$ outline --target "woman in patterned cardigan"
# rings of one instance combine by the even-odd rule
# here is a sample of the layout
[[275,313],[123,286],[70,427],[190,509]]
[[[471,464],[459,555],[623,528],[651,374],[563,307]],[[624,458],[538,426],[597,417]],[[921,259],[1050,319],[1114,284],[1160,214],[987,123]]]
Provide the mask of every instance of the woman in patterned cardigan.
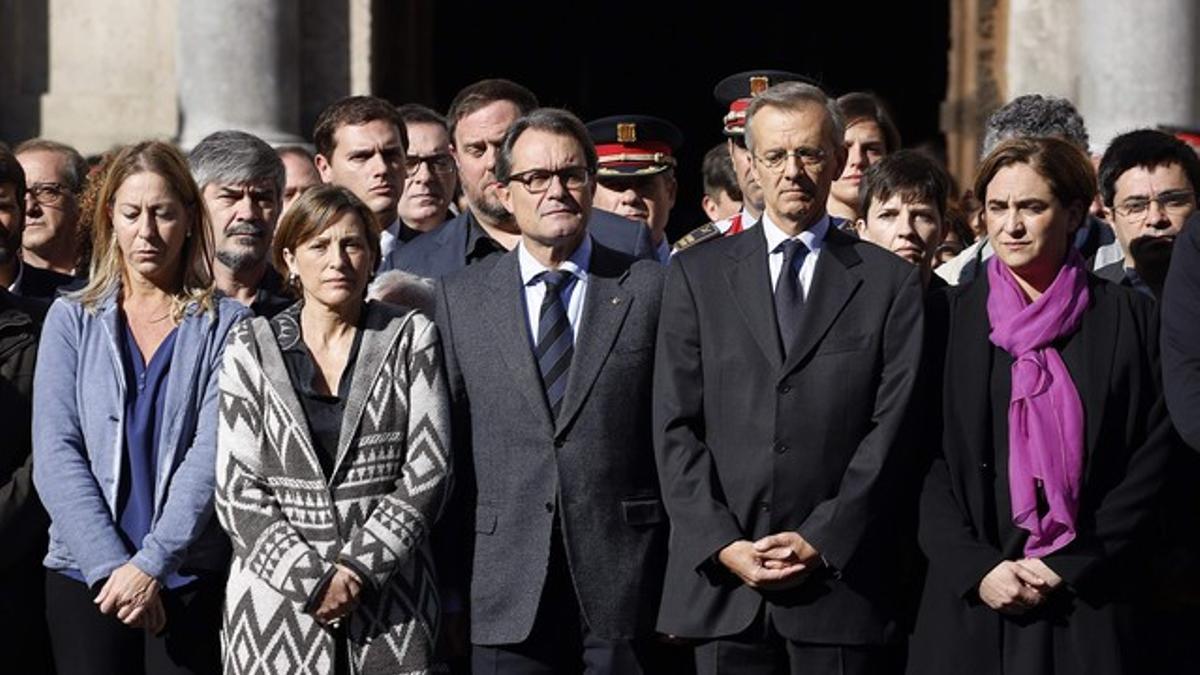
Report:
[[440,607],[427,537],[448,495],[450,476],[448,397],[438,334],[433,323],[419,312],[363,300],[367,281],[379,258],[379,229],[370,210],[345,189],[328,185],[308,191],[288,210],[275,235],[274,264],[300,292],[303,300],[269,321],[260,317],[235,327],[226,349],[220,381],[216,511],[232,540],[234,553],[227,588],[222,641],[226,673],[421,673],[431,668]]

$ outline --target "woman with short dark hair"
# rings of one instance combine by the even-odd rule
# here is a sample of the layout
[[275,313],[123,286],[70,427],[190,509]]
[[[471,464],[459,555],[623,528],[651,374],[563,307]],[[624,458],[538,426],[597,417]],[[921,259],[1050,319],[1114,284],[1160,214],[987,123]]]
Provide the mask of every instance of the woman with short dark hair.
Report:
[[1078,148],[1057,139],[1020,139],[1003,142],[984,160],[974,187],[983,200],[988,235],[996,251],[983,274],[964,287],[952,287],[933,299],[927,319],[934,344],[927,353],[946,355],[931,381],[942,388],[930,445],[936,449],[921,494],[919,538],[929,568],[910,651],[910,672],[984,675],[1093,674],[1156,672],[1137,635],[1146,587],[1144,540],[1158,490],[1164,481],[1172,434],[1163,401],[1158,358],[1158,324],[1151,300],[1089,274],[1071,239],[1087,217],[1097,186],[1091,164]]
[[372,212],[347,189],[325,184],[305,192],[285,214],[274,236],[273,261],[302,299],[270,320],[259,317],[237,326],[227,348],[221,378],[217,493],[218,517],[234,542],[223,629],[225,672],[233,674],[420,673],[431,667],[440,611],[428,536],[446,498],[450,474],[448,392],[437,329],[417,310],[364,300],[367,284],[379,258],[379,227]]

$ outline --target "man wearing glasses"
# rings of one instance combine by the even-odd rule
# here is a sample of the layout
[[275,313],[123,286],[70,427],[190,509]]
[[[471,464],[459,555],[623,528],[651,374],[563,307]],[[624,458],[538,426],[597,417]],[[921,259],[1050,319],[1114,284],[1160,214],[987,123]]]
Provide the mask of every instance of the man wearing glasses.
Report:
[[397,111],[405,125],[408,141],[404,190],[396,207],[401,225],[401,239],[406,241],[422,233],[431,231],[454,216],[450,209],[457,184],[456,166],[451,151],[450,137],[445,119],[433,110],[418,104],[408,104],[397,107]]
[[1156,299],[1160,299],[1176,237],[1182,233],[1188,217],[1197,210],[1196,189],[1200,181],[1200,159],[1187,143],[1158,130],[1142,129],[1118,136],[1109,145],[1099,165],[1099,179],[1106,217],[1111,224],[1126,254],[1124,259],[1097,269],[1096,274],[1111,281],[1130,287]]
[[907,459],[895,448],[916,380],[922,344],[923,294],[919,269],[885,250],[834,228],[825,210],[829,189],[845,163],[842,121],[835,103],[814,85],[788,81],[758,94],[746,109],[745,144],[765,203],[762,218],[753,230],[675,254],[665,281],[655,365],[653,424],[662,492],[671,523],[671,543],[658,628],[664,633],[706,641],[695,652],[699,673],[893,673],[899,659],[902,531],[902,477]]
[[472,673],[483,674],[584,672],[626,674],[670,672],[653,637],[668,529],[656,479],[650,422],[652,365],[662,279],[662,266],[609,249],[588,232],[596,183],[597,153],[582,122],[566,111],[540,108],[515,121],[504,136],[495,164],[496,196],[515,220],[521,236],[511,251],[491,257],[441,280],[436,313],[444,347],[453,404],[458,513],[466,513],[457,556],[470,562],[469,586]]
[[0,154],[3,158],[4,172],[0,193],[0,284],[14,294],[30,301],[21,306],[39,321],[60,288],[70,288],[79,281],[70,275],[45,268],[36,267],[22,260],[22,241],[26,221],[32,211],[41,218],[48,210],[67,207],[76,203],[76,197],[67,185],[45,179],[51,177],[39,172],[37,182],[30,185],[20,162],[7,147],[0,145]]
[[20,144],[14,152],[26,174],[27,192],[25,229],[22,237],[23,261],[30,266],[70,275],[80,272],[86,274],[86,269],[75,269],[80,266],[78,225],[80,218],[79,197],[88,175],[88,163],[73,147],[47,139],[33,139]]

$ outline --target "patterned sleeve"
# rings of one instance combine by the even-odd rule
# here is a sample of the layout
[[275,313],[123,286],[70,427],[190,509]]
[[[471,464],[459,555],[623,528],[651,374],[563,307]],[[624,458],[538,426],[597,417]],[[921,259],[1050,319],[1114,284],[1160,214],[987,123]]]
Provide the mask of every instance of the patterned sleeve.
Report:
[[442,509],[449,490],[452,471],[449,453],[449,396],[439,336],[433,322],[419,314],[414,314],[405,327],[410,337],[408,351],[397,356],[395,367],[404,371],[381,376],[375,386],[407,387],[407,391],[396,391],[393,399],[398,407],[407,404],[407,429],[403,463],[396,478],[394,490],[379,502],[365,523],[346,544],[338,557],[339,561],[367,577],[363,580],[378,588],[386,584],[393,571],[408,560],[411,554],[429,534]]
[[233,330],[225,350],[220,377],[216,502],[218,519],[230,537],[236,556],[244,561],[247,568],[281,594],[307,612],[331,567],[292,525],[284,515],[273,489],[263,474],[264,454],[273,451],[267,441],[264,405],[264,374],[257,360],[251,321],[243,321]]

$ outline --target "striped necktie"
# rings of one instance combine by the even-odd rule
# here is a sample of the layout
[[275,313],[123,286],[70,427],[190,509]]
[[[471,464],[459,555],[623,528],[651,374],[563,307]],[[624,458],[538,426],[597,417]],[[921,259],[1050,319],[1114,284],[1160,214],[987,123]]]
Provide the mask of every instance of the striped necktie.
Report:
[[557,270],[540,273],[535,279],[545,284],[545,293],[540,309],[538,336],[535,348],[535,354],[546,396],[553,418],[557,417],[564,396],[573,354],[573,335],[569,322],[566,309],[561,297],[561,291],[573,276],[568,272]]

